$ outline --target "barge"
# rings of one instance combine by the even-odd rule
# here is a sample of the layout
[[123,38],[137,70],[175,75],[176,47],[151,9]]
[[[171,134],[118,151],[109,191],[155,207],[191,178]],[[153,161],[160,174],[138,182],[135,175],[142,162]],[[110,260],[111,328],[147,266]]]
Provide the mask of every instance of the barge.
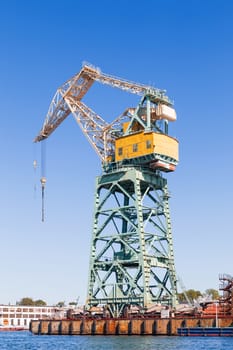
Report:
[[178,328],[178,335],[181,336],[222,336],[226,337],[227,336],[232,337],[233,335],[233,327],[209,327],[205,328],[201,327],[195,327],[193,328]]
[[[36,335],[114,335],[163,335],[168,336],[189,335],[191,331],[181,334],[181,329],[212,329],[216,327],[216,319],[213,317],[170,317],[168,318],[111,318],[107,319],[101,318],[85,318],[73,320],[71,319],[32,320],[30,324],[30,331]],[[222,317],[218,319],[218,323],[219,329],[230,328],[233,324],[233,316],[228,317]]]

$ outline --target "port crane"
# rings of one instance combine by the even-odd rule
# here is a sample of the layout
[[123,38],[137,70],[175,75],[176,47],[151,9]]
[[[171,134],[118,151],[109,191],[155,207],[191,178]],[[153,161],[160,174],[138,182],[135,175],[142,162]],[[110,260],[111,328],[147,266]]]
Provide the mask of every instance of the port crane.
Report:
[[[159,303],[175,307],[177,300],[177,281],[174,258],[170,214],[168,201],[170,196],[164,173],[174,171],[178,162],[178,140],[168,135],[168,123],[176,120],[176,113],[170,100],[166,95],[165,91],[150,86],[129,81],[103,73],[100,69],[85,63],[78,73],[58,88],[52,100],[42,128],[34,141],[39,142],[49,137],[54,131],[71,113],[89,142],[100,158],[103,172],[96,180],[95,202],[90,260],[87,299],[87,307],[105,305],[112,316],[119,317],[129,305],[135,304],[146,310],[152,304]],[[140,96],[138,105],[132,108],[128,108],[112,122],[107,122],[94,111],[84,104],[82,100],[95,81]],[[42,193],[46,182],[46,177],[41,177]]]

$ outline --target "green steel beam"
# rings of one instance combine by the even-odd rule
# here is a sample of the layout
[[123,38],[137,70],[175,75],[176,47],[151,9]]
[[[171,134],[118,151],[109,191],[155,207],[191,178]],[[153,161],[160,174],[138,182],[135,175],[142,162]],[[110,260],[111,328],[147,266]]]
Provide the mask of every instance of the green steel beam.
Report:
[[168,201],[169,197],[166,179],[158,172],[157,174],[150,170],[140,169],[132,166],[97,177],[96,183],[95,202],[89,272],[87,305],[90,306],[102,304],[107,305],[112,316],[119,317],[125,306],[129,304],[136,304],[145,309],[151,304],[160,303],[174,307],[177,302],[177,282],[174,259],[171,225]]

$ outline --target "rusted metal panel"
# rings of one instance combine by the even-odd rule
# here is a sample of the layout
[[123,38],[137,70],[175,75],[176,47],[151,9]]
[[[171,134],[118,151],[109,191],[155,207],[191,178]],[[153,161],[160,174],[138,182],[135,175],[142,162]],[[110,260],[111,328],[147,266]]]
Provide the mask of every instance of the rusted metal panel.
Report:
[[171,319],[171,334],[173,335],[177,335],[177,329],[182,327],[186,327],[186,323],[185,320],[181,319]]
[[170,327],[170,319],[157,319],[156,322],[156,334],[159,335],[169,335],[171,334]]
[[130,323],[130,326],[129,331],[130,329],[130,334],[135,335],[139,335],[143,334],[143,327],[144,329],[143,325],[144,321],[141,319],[132,319]]
[[154,334],[154,332],[155,326],[154,328],[155,323],[154,319],[145,319],[143,323],[143,334],[147,334],[150,335]]
[[80,335],[81,333],[81,325],[82,321],[80,320],[73,320],[72,322],[71,320],[71,324],[70,333],[73,335]]
[[202,319],[192,318],[190,319],[186,319],[186,327],[188,328],[192,327],[196,327],[200,326],[201,320]]
[[49,334],[49,327],[50,321],[46,320],[42,320],[40,321],[39,334],[41,334],[45,335]]
[[37,320],[34,320],[30,322],[30,330],[29,328],[30,332],[32,332],[34,334],[39,334],[39,332],[41,321]]
[[84,335],[92,335],[93,333],[93,321],[94,323],[93,319],[87,319],[83,320],[81,328],[81,334]]
[[95,320],[94,325],[94,334],[97,335],[102,335],[106,334],[106,324],[105,320]]
[[118,323],[117,330],[117,334],[122,335],[128,335],[129,333],[129,328],[130,320],[125,320],[125,319],[123,320],[119,320]]
[[48,334],[52,335],[56,335],[60,334],[61,328],[61,321],[59,320],[51,320],[49,324],[48,330]]
[[106,334],[110,335],[114,335],[117,334],[116,329],[116,328],[118,325],[118,321],[113,319],[111,320],[106,320]]
[[61,334],[64,335],[70,335],[70,329],[71,321],[69,320],[62,320],[61,323]]
[[200,327],[211,327],[215,326],[215,319],[202,319],[200,322]]

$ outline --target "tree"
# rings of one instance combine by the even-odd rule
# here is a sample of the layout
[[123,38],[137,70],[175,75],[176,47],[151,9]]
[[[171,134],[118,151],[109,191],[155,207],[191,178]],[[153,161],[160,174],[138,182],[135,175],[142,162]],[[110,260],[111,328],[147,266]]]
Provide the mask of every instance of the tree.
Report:
[[36,300],[34,302],[35,307],[36,306],[45,306],[48,304],[46,302],[40,299]]
[[[202,296],[202,293],[200,291],[192,289],[188,289],[190,290],[185,291],[185,293],[178,293],[178,299],[180,303],[186,303],[188,298],[191,303],[193,303],[194,300],[197,300],[198,297]],[[187,296],[187,297],[186,299],[186,294]]]
[[179,303],[184,304],[182,303],[187,303],[187,299],[185,295],[185,293],[178,293],[178,299]]
[[25,297],[23,298],[18,302],[17,303],[18,305],[25,306],[46,306],[47,304],[46,302],[40,299],[39,299],[35,301],[31,298],[29,297]]
[[65,301],[60,301],[55,305],[58,307],[64,307],[65,305]]
[[74,306],[72,305],[77,306],[77,302],[73,301],[69,302],[69,305],[71,305]]
[[186,291],[186,293],[188,297],[191,302],[198,299],[198,297],[202,296],[202,293],[200,291],[192,289],[190,289]]
[[25,297],[21,299],[18,303],[18,305],[25,306],[34,306],[34,302],[32,298],[28,297]]
[[220,299],[219,298],[219,292],[217,290],[210,288],[211,289],[207,289],[205,292],[205,294],[211,296],[212,300]]

